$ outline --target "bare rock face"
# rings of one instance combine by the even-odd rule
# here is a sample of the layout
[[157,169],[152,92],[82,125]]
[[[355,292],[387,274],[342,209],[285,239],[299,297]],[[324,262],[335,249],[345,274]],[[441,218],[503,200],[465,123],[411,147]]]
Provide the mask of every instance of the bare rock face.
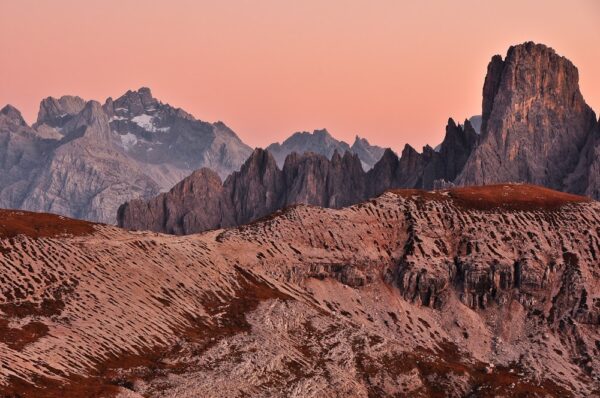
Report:
[[486,184],[502,182],[528,182],[566,191],[565,180],[575,169],[596,123],[594,112],[586,104],[579,90],[577,68],[567,59],[558,55],[554,50],[543,45],[530,42],[510,48],[504,61],[500,56],[494,56],[489,65],[483,91],[482,136],[480,143],[457,180],[461,185]]
[[[447,181],[453,181],[460,173],[477,144],[478,134],[471,124],[470,120],[465,120],[464,125],[457,125],[453,119],[449,119],[446,128],[446,133],[437,156],[437,163],[442,165],[437,167],[438,171],[433,174],[433,179],[443,179]],[[430,179],[424,184],[425,188],[431,186]]]
[[285,206],[301,203],[337,208],[351,204],[364,199],[365,195],[365,176],[359,157],[346,151],[342,157],[336,150],[330,161],[325,157],[310,153],[303,156],[292,154],[287,158],[283,169],[286,184],[285,199]]
[[6,105],[0,112],[0,187],[0,207],[7,208],[18,208],[16,204],[21,202],[27,195],[31,179],[46,160],[45,153],[53,148],[53,141],[41,138],[35,130],[29,127],[18,110],[10,105]]
[[283,199],[281,195],[284,190],[284,183],[282,174],[277,165],[274,158],[266,150],[256,149],[242,167],[240,171],[229,176],[225,182],[223,202],[227,204],[223,207],[233,210],[233,219],[238,223],[247,222],[268,215],[282,206]]
[[0,110],[0,114],[2,123],[1,125],[2,129],[7,131],[15,129],[19,127],[23,127],[27,125],[21,114],[19,110],[9,104]]
[[480,115],[476,115],[474,116],[473,116],[468,119],[470,123],[474,130],[478,135],[481,134],[482,116]]
[[122,148],[135,160],[160,168],[163,164],[168,164],[181,172],[173,170],[171,174],[179,174],[179,178],[167,184],[162,184],[166,190],[194,170],[204,167],[212,168],[222,179],[238,169],[253,151],[239,139],[236,134],[223,123],[219,122],[213,124],[197,120],[191,115],[179,108],[175,108],[167,104],[163,104],[152,96],[151,91],[147,88],[142,88],[137,91],[129,91],[116,100],[108,99],[103,106],[105,113],[109,116],[111,130],[117,133]]
[[367,174],[366,182],[367,186],[367,191],[371,194],[375,195],[381,193],[390,188],[398,185],[398,175],[401,173],[400,168],[400,159],[392,150],[387,148],[381,158],[371,170]]
[[9,106],[4,108],[0,117],[0,163],[4,169],[0,182],[0,203],[2,207],[51,212],[72,217],[109,223],[115,223],[117,210],[122,203],[135,198],[149,199],[169,189],[198,168],[209,167],[224,177],[239,168],[251,151],[224,123],[211,124],[196,120],[184,111],[162,103],[153,97],[149,89],[143,88],[137,91],[130,91],[116,100],[108,99],[104,105],[94,101],[84,102],[81,98],[67,96],[56,99],[50,97],[42,101],[37,123],[29,128],[17,110]]
[[565,180],[566,189],[570,192],[586,195],[593,198],[600,199],[600,120],[595,130],[588,138],[580,155],[579,162],[574,172],[569,175]]
[[[598,261],[600,252],[600,204],[589,199],[528,185],[501,185],[436,191],[398,190],[342,210],[298,205],[243,227],[181,237],[131,231],[38,213],[1,211],[0,233],[0,395],[46,397],[66,396],[197,397],[267,396],[272,397],[477,396],[591,397],[600,390],[600,293]],[[267,180],[275,176],[267,171],[273,161],[265,151],[256,153],[247,173]],[[201,194],[205,185],[179,188]],[[204,176],[218,182],[216,174]]]
[[343,141],[336,140],[326,129],[321,130],[316,130],[311,133],[307,132],[297,132],[281,143],[273,143],[266,148],[274,157],[279,167],[283,167],[287,156],[295,152],[301,155],[310,152],[322,155],[330,160],[335,152],[342,154],[348,151],[358,155],[364,170],[366,171],[372,168],[382,156],[385,149],[377,146],[371,145],[366,139],[356,136],[355,140],[352,146]]

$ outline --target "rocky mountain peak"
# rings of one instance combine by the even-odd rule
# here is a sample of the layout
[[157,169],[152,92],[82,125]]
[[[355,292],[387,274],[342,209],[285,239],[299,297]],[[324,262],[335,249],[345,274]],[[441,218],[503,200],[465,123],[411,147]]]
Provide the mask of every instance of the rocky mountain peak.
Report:
[[337,140],[325,129],[319,129],[312,132],[297,132],[281,143],[274,143],[265,148],[272,154],[280,167],[282,167],[287,156],[294,152],[301,154],[311,152],[319,154],[331,159],[336,150],[340,156],[348,151],[357,154],[364,170],[368,170],[372,168],[376,162],[380,159],[384,151],[384,148],[372,145],[368,141],[357,136],[351,148],[346,142]]
[[59,98],[49,97],[43,99],[40,103],[36,125],[46,124],[51,127],[61,127],[69,120],[83,109],[86,103],[82,98],[77,96],[66,95]]
[[27,124],[22,116],[21,112],[13,106],[9,104],[5,105],[0,111],[0,116],[8,122],[16,126],[27,126]]
[[564,180],[577,166],[581,152],[596,122],[595,114],[584,101],[579,88],[577,68],[567,59],[559,55],[552,49],[544,45],[529,42],[510,47],[504,60],[499,56],[494,56],[489,64],[483,90],[481,141],[457,180],[458,184],[477,185],[504,182],[528,182],[556,189],[565,189]]
[[483,90],[482,114],[481,131],[484,132],[492,110],[494,100],[498,91],[502,76],[504,65],[504,61],[500,55],[494,55],[488,65]]
[[250,156],[247,160],[242,166],[240,172],[243,173],[256,173],[262,176],[268,170],[277,169],[277,165],[274,158],[269,152],[264,149],[260,148],[255,148]]
[[384,148],[375,145],[371,145],[367,139],[360,137],[356,134],[354,142],[350,148],[351,152],[357,154],[361,161],[364,169],[367,170],[371,169],[381,158],[385,150]]
[[359,145],[369,145],[369,143],[367,139],[366,138],[362,138],[358,135],[355,135],[355,138],[352,146]]
[[469,152],[474,146],[477,140],[478,135],[467,118],[462,126],[456,124],[452,118],[449,118],[446,128],[446,134],[440,148],[440,152],[447,151],[450,147],[458,144],[468,148],[470,150],[464,152]]
[[105,104],[105,108],[110,108],[109,115],[111,111],[118,115],[126,114],[131,117],[139,116],[146,113],[155,111],[160,102],[153,97],[150,89],[146,87],[143,87],[135,91],[129,90],[120,97],[113,101],[110,97]]

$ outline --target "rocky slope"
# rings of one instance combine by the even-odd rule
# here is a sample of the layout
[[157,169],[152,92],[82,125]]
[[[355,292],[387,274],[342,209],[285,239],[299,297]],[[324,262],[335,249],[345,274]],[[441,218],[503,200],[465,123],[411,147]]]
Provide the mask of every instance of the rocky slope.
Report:
[[348,151],[354,154],[357,154],[365,171],[371,169],[382,156],[386,148],[372,145],[365,139],[357,136],[352,146],[343,141],[336,140],[326,129],[321,130],[316,130],[312,133],[306,132],[298,132],[294,134],[281,143],[273,143],[266,148],[273,156],[279,167],[283,167],[285,160],[291,153],[295,152],[301,155],[308,152],[319,154],[331,159],[335,152],[342,153]]
[[137,199],[125,203],[119,210],[117,218],[119,225],[130,229],[147,230],[178,234],[186,234],[247,223],[291,205],[303,203],[325,207],[338,208],[356,203],[378,195],[389,188],[432,188],[440,182],[453,180],[464,164],[476,141],[476,134],[466,120],[464,127],[458,126],[450,118],[446,131],[446,135],[438,153],[427,146],[421,155],[407,144],[400,159],[389,149],[370,171],[364,172],[359,156],[348,151],[342,156],[336,150],[330,158],[311,152],[300,155],[293,151],[286,159],[283,167],[279,168],[275,159],[268,151],[256,149],[238,172],[233,173],[222,183],[216,174],[207,169],[201,170],[186,178],[169,191],[149,200]]
[[600,394],[600,228],[600,203],[536,187],[519,184],[429,192],[412,190],[390,192],[366,202],[339,210],[295,205],[261,221],[243,227],[182,237],[130,231],[47,215],[3,211],[0,232],[0,396],[42,397],[171,397],[229,397],[233,396],[306,397],[334,396],[481,397],[588,397]]
[[498,55],[493,57],[489,65],[483,91],[482,122],[482,139],[457,180],[458,184],[466,185],[505,182],[527,182],[581,194],[587,193],[589,187],[579,179],[576,184],[570,174],[575,172],[583,153],[589,151],[593,144],[597,120],[595,114],[585,102],[579,89],[577,68],[567,59],[558,55],[554,50],[543,45],[530,42],[510,48],[504,60]]
[[0,162],[5,173],[0,179],[0,207],[52,212],[83,219],[114,223],[116,212],[120,204],[133,198],[148,198],[166,190],[198,168],[209,167],[224,177],[239,168],[252,150],[222,123],[211,124],[197,120],[182,110],[160,102],[152,96],[150,90],[143,88],[137,91],[130,91],[116,100],[108,99],[103,106],[94,100],[86,102],[78,97],[45,98],[41,103],[37,122],[29,128],[17,110],[9,105],[0,111]]

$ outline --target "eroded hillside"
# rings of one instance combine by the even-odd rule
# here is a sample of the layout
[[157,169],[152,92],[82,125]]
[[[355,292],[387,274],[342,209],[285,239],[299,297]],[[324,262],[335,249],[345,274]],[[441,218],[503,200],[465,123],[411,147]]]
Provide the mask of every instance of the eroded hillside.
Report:
[[453,396],[591,396],[599,392],[600,306],[600,203],[523,184],[438,191],[398,191],[340,210],[295,205],[244,227],[181,237],[145,232],[129,232],[110,226],[90,224],[57,217],[5,211],[0,220],[0,395],[31,397],[82,396],[160,397],[235,396],[411,396],[420,397]]

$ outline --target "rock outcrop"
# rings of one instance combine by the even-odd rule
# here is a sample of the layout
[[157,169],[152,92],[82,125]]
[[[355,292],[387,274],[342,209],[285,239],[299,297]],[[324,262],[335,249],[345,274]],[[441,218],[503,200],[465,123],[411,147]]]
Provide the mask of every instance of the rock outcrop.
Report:
[[48,97],[41,101],[38,114],[37,120],[33,127],[37,130],[50,134],[50,131],[54,133],[55,137],[60,137],[62,134],[62,129],[67,122],[81,111],[86,106],[86,101],[77,96],[63,96],[57,99],[53,97]]
[[[46,214],[0,211],[0,396],[93,396],[196,397],[267,396],[271,397],[488,396],[592,397],[600,390],[600,269],[600,203],[581,197],[525,185],[502,185],[437,191],[399,190],[342,210],[298,205],[246,226],[181,237],[125,230]],[[255,197],[264,198],[275,174],[261,172],[274,161],[264,152],[258,152],[247,173],[262,175],[265,183]],[[205,189],[202,185],[189,188],[197,193]]]
[[[561,190],[572,190],[565,180],[575,171],[583,152],[587,151],[591,142],[590,135],[594,134],[596,121],[595,114],[585,102],[579,90],[577,68],[567,59],[558,55],[554,50],[543,45],[530,42],[510,48],[504,61],[499,55],[492,57],[484,84],[481,135],[481,142],[468,161],[456,182],[462,185],[478,185],[502,182],[527,182]],[[585,193],[584,187],[575,189],[576,193]]]
[[366,139],[356,136],[354,143],[350,146],[347,142],[336,140],[326,129],[321,130],[316,130],[312,133],[306,132],[298,132],[294,134],[281,143],[273,143],[266,148],[273,156],[279,167],[283,167],[286,157],[295,152],[301,155],[308,152],[311,152],[322,155],[330,160],[335,152],[342,154],[348,151],[352,153],[357,154],[365,171],[371,169],[381,157],[385,149],[377,146],[371,145]]
[[37,122],[30,128],[15,108],[8,106],[3,108],[0,118],[0,163],[4,172],[0,180],[0,207],[50,212],[72,217],[114,224],[118,207],[126,201],[136,198],[147,199],[167,190],[198,168],[209,167],[223,177],[238,169],[252,151],[222,122],[212,124],[200,121],[182,110],[162,103],[153,97],[149,89],[143,88],[137,91],[130,91],[116,100],[108,99],[104,105],[94,101],[86,102],[78,97],[65,96],[58,99],[48,97],[41,102]]

